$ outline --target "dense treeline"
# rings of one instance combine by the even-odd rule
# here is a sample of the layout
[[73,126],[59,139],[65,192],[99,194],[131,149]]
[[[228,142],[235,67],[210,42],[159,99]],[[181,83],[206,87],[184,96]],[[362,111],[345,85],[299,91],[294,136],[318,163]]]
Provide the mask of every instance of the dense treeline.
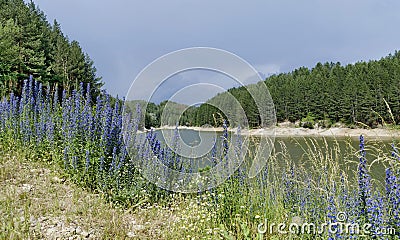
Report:
[[[320,126],[328,127],[339,122],[351,126],[362,123],[374,127],[381,123],[383,119],[386,123],[400,123],[400,52],[396,52],[381,59],[365,62],[360,62],[343,66],[339,63],[319,63],[312,69],[302,67],[291,72],[271,76],[265,81],[275,105],[276,113],[278,122],[287,121],[294,122],[298,121],[310,124],[305,126],[311,127],[318,122]],[[260,126],[259,112],[250,95],[244,87],[230,89],[227,93],[220,94],[207,102],[216,102],[216,99],[227,99],[230,93],[239,101],[246,113],[249,122],[249,126],[254,127]],[[206,103],[197,108],[194,108],[184,114],[186,124],[199,126],[214,123],[213,116],[220,114],[218,110],[214,109]],[[233,107],[224,106],[224,109],[233,109]]]
[[[201,126],[205,125],[222,126],[223,119],[229,119],[231,127],[238,125],[254,127],[260,126],[261,122],[260,114],[258,110],[255,102],[246,88],[231,88],[227,92],[221,93],[212,98],[205,103],[197,107],[193,107],[189,109],[183,114],[181,124],[188,125]],[[236,104],[236,99],[240,104],[241,105]],[[240,113],[244,110],[245,115]],[[251,85],[249,87],[258,86],[256,85]],[[243,119],[244,115],[247,119]]]
[[85,84],[90,83],[92,91],[92,96],[96,95],[102,85],[101,79],[96,76],[96,70],[89,56],[85,54],[77,41],[71,41],[63,33],[59,24],[55,20],[53,25],[49,24],[43,12],[32,2],[25,4],[23,0],[0,0],[0,94],[3,95],[13,91],[20,92],[23,80],[28,78],[30,74],[37,80],[43,83],[58,87],[67,91],[74,89],[81,83]]
[[[319,63],[312,69],[302,68],[296,70],[288,74],[282,74],[270,77],[266,82],[269,88],[277,110],[277,117],[279,121],[288,120],[293,122],[297,120],[301,120],[307,116],[312,116],[317,120],[326,120],[334,122],[342,122],[348,124],[354,124],[360,122],[364,123],[370,126],[375,126],[383,119],[387,122],[400,122],[400,52],[395,52],[395,55],[390,55],[377,61],[360,62],[342,67],[339,63],[327,63],[323,64]],[[388,103],[393,115],[393,120],[387,105]]]
[[[147,102],[143,100],[126,101],[124,106],[128,107],[129,111],[135,111],[135,110],[139,104],[139,109],[146,109],[146,111],[141,111],[141,118],[145,120],[145,126],[139,126],[140,129],[144,127],[148,129],[152,127],[169,126],[174,126],[178,123],[181,125],[189,125],[189,120],[185,115],[187,115],[186,111],[191,112],[190,110],[186,110],[189,106],[170,101],[164,101],[157,105],[157,104],[151,102]],[[196,110],[193,106],[188,109]],[[183,112],[185,116],[181,116]]]

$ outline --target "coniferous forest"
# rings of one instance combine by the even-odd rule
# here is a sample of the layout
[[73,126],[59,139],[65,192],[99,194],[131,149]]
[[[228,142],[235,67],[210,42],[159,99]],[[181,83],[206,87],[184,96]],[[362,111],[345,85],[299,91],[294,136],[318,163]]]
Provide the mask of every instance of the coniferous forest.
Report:
[[[379,123],[383,119],[387,122],[400,121],[400,53],[395,51],[394,55],[390,55],[377,61],[360,62],[343,66],[338,63],[327,63],[323,64],[319,63],[312,69],[302,68],[296,70],[288,74],[282,74],[271,77],[265,81],[269,88],[277,110],[277,117],[279,121],[287,120],[292,121],[300,120],[308,115],[314,116],[316,120],[327,120],[333,122],[342,122],[348,124],[353,124],[360,122],[373,126]],[[392,119],[388,106],[391,110],[395,119]]]
[[[371,127],[375,127],[383,122],[395,124],[400,121],[400,53],[396,51],[378,60],[363,61],[343,66],[339,63],[318,63],[311,69],[304,67],[296,69],[291,72],[272,75],[265,80],[275,105],[278,122],[288,121],[293,122],[297,121],[311,123],[310,128],[316,123],[323,127],[329,127],[336,123],[340,123],[350,126],[361,126],[365,124]],[[45,86],[69,91],[76,88],[81,83],[91,85],[92,96],[97,96],[103,84],[97,75],[93,60],[82,49],[77,41],[71,40],[62,32],[60,24],[56,20],[51,25],[47,20],[45,14],[32,2],[26,4],[21,0],[0,0],[0,94],[4,96],[13,91],[19,93],[22,89],[22,82],[31,75]],[[211,105],[216,102],[224,102],[227,96],[223,92],[211,99],[206,103],[199,106],[188,108],[180,119],[180,124],[190,126],[219,125],[223,122],[215,120],[227,115]],[[244,86],[227,90],[241,103],[246,113],[250,126],[255,128],[260,126],[259,114],[250,95]],[[166,102],[156,105],[152,103],[147,111],[147,127],[158,127],[161,121],[154,116],[159,116]]]
[[23,0],[0,0],[0,91],[1,95],[8,94],[13,91],[18,92],[22,90],[22,82],[31,75],[46,86],[49,85],[53,90],[57,86],[58,89],[65,89],[69,91],[77,88],[81,82],[85,84],[90,83],[93,96],[97,95],[102,84],[101,78],[96,75],[96,69],[92,60],[82,49],[80,45],[77,41],[71,40],[62,32],[60,24],[56,21],[52,24],[48,22],[44,13],[32,2],[25,4]]
[[[318,63],[311,69],[304,67],[299,68],[289,73],[282,73],[268,77],[265,81],[275,105],[278,122],[288,121],[293,122],[299,121],[318,124],[323,127],[329,127],[336,123],[341,123],[347,126],[364,126],[375,127],[383,122],[393,124],[400,122],[400,52],[396,52],[380,59],[381,60],[362,61],[344,66],[339,63]],[[201,126],[205,124],[215,125],[215,116],[224,115],[210,103],[223,102],[228,98],[227,93],[221,93],[199,107],[191,107],[183,115],[180,124],[184,125]],[[259,113],[253,101],[245,86],[228,90],[241,104],[246,113],[250,127],[260,127]]]

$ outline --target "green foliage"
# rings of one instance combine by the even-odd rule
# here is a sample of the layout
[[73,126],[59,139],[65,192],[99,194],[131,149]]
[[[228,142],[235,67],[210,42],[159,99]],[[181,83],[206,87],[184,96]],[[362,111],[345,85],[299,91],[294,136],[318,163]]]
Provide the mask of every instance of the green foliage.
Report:
[[382,123],[380,119],[379,114],[386,121],[392,122],[388,109],[384,103],[384,99],[388,100],[388,104],[392,110],[396,122],[400,117],[400,81],[399,77],[400,71],[400,53],[396,51],[394,55],[390,55],[377,61],[361,62],[341,67],[340,63],[318,63],[313,69],[301,68],[287,74],[281,74],[272,76],[265,81],[271,93],[277,112],[277,117],[278,121],[288,120],[293,121],[300,120],[305,117],[304,113],[311,113],[318,120],[324,120],[329,119],[333,122],[342,122],[348,125],[354,124],[360,122],[367,124],[371,127]]
[[0,94],[4,95],[13,91],[20,92],[22,85],[22,81],[31,75],[36,79],[42,82],[57,86],[61,89],[71,90],[78,88],[78,83],[82,82],[86,84],[90,83],[92,87],[92,96],[97,96],[102,85],[101,78],[96,76],[96,69],[93,65],[93,62],[87,54],[85,54],[77,41],[70,41],[62,32],[60,26],[55,20],[53,26],[48,23],[44,14],[33,2],[25,4],[23,0],[4,0],[0,2]]
[[313,129],[315,124],[315,117],[310,113],[308,113],[306,117],[301,120],[301,124],[300,125],[305,128]]
[[[312,69],[301,67],[289,73],[284,73],[268,77],[265,81],[274,103],[278,122],[289,121],[293,123],[307,117],[308,112],[315,117],[314,121],[322,127],[328,127],[333,123],[340,122],[348,126],[363,123],[371,127],[375,127],[383,122],[391,124],[400,122],[400,52],[396,51],[393,55],[391,54],[379,60],[373,60],[366,62],[360,62],[343,66],[339,63],[319,63]],[[228,112],[223,113],[235,122],[242,122],[236,119],[238,115],[233,103],[229,101],[230,94],[236,98],[245,112],[250,127],[260,127],[260,115],[252,98],[245,87],[231,88],[227,92],[219,94],[205,103],[188,111],[184,120],[191,125],[200,126],[204,124],[214,124],[213,116],[217,116],[223,112],[209,105],[219,106]]]

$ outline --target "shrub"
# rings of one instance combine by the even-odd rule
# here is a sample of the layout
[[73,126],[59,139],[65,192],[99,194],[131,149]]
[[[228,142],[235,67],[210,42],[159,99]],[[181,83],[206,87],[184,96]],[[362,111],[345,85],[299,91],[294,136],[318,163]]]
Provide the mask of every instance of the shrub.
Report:
[[314,129],[315,121],[315,117],[310,113],[308,113],[306,117],[302,119],[300,125],[304,128]]

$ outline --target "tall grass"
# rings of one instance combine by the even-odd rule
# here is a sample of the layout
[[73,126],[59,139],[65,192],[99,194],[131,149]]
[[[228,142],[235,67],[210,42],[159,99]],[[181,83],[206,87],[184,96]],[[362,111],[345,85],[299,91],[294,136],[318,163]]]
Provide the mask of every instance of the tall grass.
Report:
[[[161,145],[153,131],[143,134],[138,134],[139,120],[131,118],[129,111],[125,111],[123,101],[118,100],[113,104],[109,95],[104,92],[95,101],[91,103],[90,86],[83,90],[83,85],[70,93],[63,91],[61,97],[48,86],[43,86],[31,78],[25,82],[20,98],[12,94],[0,102],[0,138],[4,146],[15,145],[22,149],[34,150],[37,159],[42,159],[61,166],[74,182],[93,191],[103,193],[108,199],[125,207],[141,208],[161,205],[169,207],[177,205],[177,200],[188,208],[181,211],[186,214],[173,222],[175,234],[198,238],[205,237],[220,237],[230,239],[276,238],[281,239],[291,238],[312,239],[318,238],[343,239],[360,236],[355,232],[344,231],[338,223],[356,224],[369,226],[368,238],[398,239],[400,231],[400,187],[400,156],[397,146],[393,144],[391,153],[384,153],[379,146],[375,146],[377,155],[373,156],[366,155],[369,151],[361,135],[359,149],[348,147],[347,152],[340,148],[338,142],[331,146],[325,141],[305,140],[306,145],[301,146],[304,154],[302,164],[295,164],[284,143],[279,141],[280,150],[274,149],[265,169],[255,178],[248,178],[247,174],[254,154],[250,151],[246,153],[249,162],[245,162],[226,182],[215,188],[195,194],[177,194],[161,189],[144,179],[138,168],[136,163],[146,164],[155,156],[165,165],[178,171],[197,171],[189,164],[185,164],[175,150]],[[214,150],[209,154],[210,162],[222,161],[226,156],[228,145],[227,126],[225,126],[222,140],[216,141]],[[371,168],[376,160],[387,166],[385,173],[385,181],[381,182],[371,176]],[[331,229],[302,232],[295,226],[310,223],[320,226],[330,223]],[[236,151],[242,151],[240,140],[235,142]],[[286,229],[278,229],[278,223],[286,224]],[[391,233],[381,232],[386,229],[390,229]]]

